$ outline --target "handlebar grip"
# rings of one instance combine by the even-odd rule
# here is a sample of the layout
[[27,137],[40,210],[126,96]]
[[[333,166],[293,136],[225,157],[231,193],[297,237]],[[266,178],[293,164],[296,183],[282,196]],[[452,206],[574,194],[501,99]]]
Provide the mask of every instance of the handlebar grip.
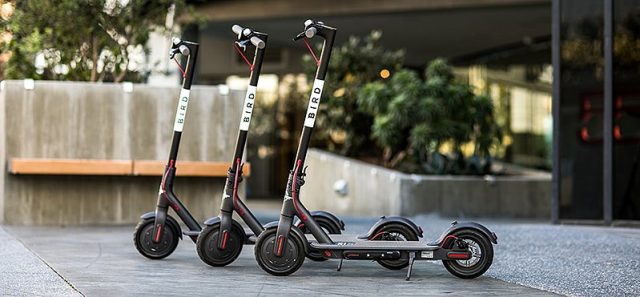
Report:
[[182,45],[178,48],[180,52],[180,53],[185,56],[188,56],[190,53],[190,51],[188,47],[184,45]]
[[262,39],[259,38],[254,36],[255,37],[251,37],[251,43],[257,48],[262,49],[264,48],[266,44],[265,43]]
[[242,26],[237,25],[233,25],[232,28],[232,30],[235,34],[240,35],[244,28],[240,27]]
[[317,29],[315,27],[311,27],[306,30],[305,31],[305,36],[308,38],[313,38],[317,32]]

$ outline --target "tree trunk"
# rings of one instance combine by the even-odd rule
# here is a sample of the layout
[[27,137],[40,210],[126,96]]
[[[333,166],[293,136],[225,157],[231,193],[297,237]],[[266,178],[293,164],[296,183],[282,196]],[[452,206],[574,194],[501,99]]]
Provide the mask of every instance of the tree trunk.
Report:
[[92,82],[96,82],[98,78],[97,62],[99,57],[98,54],[97,44],[98,42],[96,37],[92,35],[91,48],[92,46],[92,65],[90,81]]
[[[128,67],[129,63],[128,54],[126,47],[126,46],[122,48],[123,56],[124,61],[125,59],[125,66],[123,71],[113,78],[115,83],[119,83],[123,81],[128,71]],[[115,73],[115,68],[114,70],[114,75]]]

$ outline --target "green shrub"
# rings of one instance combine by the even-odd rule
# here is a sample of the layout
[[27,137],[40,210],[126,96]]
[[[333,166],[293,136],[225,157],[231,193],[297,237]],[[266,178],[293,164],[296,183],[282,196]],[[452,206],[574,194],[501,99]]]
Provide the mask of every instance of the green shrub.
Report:
[[[364,85],[359,93],[357,102],[359,110],[374,117],[371,136],[383,150],[383,161],[386,166],[410,172],[437,174],[484,174],[490,172],[491,158],[490,150],[501,140],[501,132],[495,121],[492,101],[488,97],[475,95],[469,85],[456,82],[451,69],[443,59],[436,59],[429,64],[425,73],[426,80],[422,80],[415,72],[405,69],[398,71],[387,81],[377,81]],[[462,149],[463,145],[472,145],[473,149],[469,157],[465,157]]]
[[[342,45],[333,49],[328,72],[328,78],[324,86],[321,108],[314,133],[314,144],[324,145],[326,149],[348,156],[362,156],[375,147],[370,138],[371,131],[372,117],[358,108],[357,95],[362,86],[370,82],[380,79],[379,75],[380,69],[389,69],[393,71],[400,68],[404,59],[404,52],[400,50],[396,51],[387,50],[380,44],[381,32],[374,31],[364,38],[351,37]],[[303,57],[303,63],[310,78],[316,73],[316,63],[308,54]]]

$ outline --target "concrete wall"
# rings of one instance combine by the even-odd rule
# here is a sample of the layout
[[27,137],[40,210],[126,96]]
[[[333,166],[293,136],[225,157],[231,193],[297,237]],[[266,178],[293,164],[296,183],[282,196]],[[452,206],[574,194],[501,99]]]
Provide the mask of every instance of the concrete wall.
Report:
[[[548,218],[550,214],[551,188],[551,174],[532,174],[520,176],[498,176],[489,178],[469,176],[431,176],[406,174],[318,150],[311,149],[307,155],[308,173],[307,182],[302,189],[301,197],[308,208],[326,210],[339,214],[362,215],[414,215],[428,213],[437,213],[448,216],[471,217],[507,217],[530,218]],[[343,196],[334,191],[334,186],[340,179],[347,182],[347,194]]]
[[[89,83],[36,81],[34,90],[26,90],[22,81],[3,81],[0,93],[0,162],[7,165],[7,160],[14,157],[35,158],[47,158],[149,160],[164,160],[168,157],[179,87],[153,87],[135,84],[132,92],[125,92],[122,85]],[[154,209],[160,177],[105,176],[25,176],[8,174],[5,168],[0,179],[0,224],[119,224],[136,222],[140,214]],[[214,87],[193,86],[178,161],[178,172],[181,160],[204,161],[229,161],[232,156],[244,92],[231,90],[227,96]],[[198,220],[217,214],[224,180],[220,178],[194,178],[178,177],[175,191]]]

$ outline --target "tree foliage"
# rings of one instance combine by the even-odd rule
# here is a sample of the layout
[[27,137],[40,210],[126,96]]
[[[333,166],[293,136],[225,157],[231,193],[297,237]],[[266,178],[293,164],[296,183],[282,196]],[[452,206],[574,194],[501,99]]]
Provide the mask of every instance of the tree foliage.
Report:
[[[481,174],[489,172],[491,161],[490,150],[501,141],[501,132],[495,120],[492,101],[488,97],[475,95],[469,85],[456,82],[451,69],[443,59],[436,59],[429,64],[425,73],[426,80],[422,80],[414,71],[404,69],[397,72],[387,81],[377,81],[365,85],[358,94],[358,105],[360,110],[374,117],[371,137],[383,148],[384,153],[383,158],[385,165],[406,170],[411,172],[461,174]],[[466,159],[462,149],[466,145],[473,145],[471,157]]]
[[[387,68],[393,70],[398,69],[402,65],[404,54],[402,50],[394,51],[387,50],[379,43],[383,33],[374,31],[364,38],[350,37],[347,42],[338,47],[333,49],[328,71],[329,79],[325,82],[321,107],[314,138],[317,143],[326,143],[328,149],[349,156],[354,156],[370,150],[373,146],[370,138],[372,117],[358,108],[357,98],[359,89],[364,85],[378,79],[380,70]],[[303,59],[309,76],[315,74],[316,64],[308,54]]]
[[[151,31],[164,28],[167,13],[172,6],[178,13],[186,7],[183,0],[29,0],[15,1],[15,10],[11,17],[3,22],[4,30],[11,33],[11,40],[2,47],[12,54],[5,68],[5,78],[24,78],[66,80],[111,81],[119,82],[125,79],[137,81],[141,79],[140,64],[144,64],[145,47]],[[143,61],[133,61],[134,57],[142,57]]]

